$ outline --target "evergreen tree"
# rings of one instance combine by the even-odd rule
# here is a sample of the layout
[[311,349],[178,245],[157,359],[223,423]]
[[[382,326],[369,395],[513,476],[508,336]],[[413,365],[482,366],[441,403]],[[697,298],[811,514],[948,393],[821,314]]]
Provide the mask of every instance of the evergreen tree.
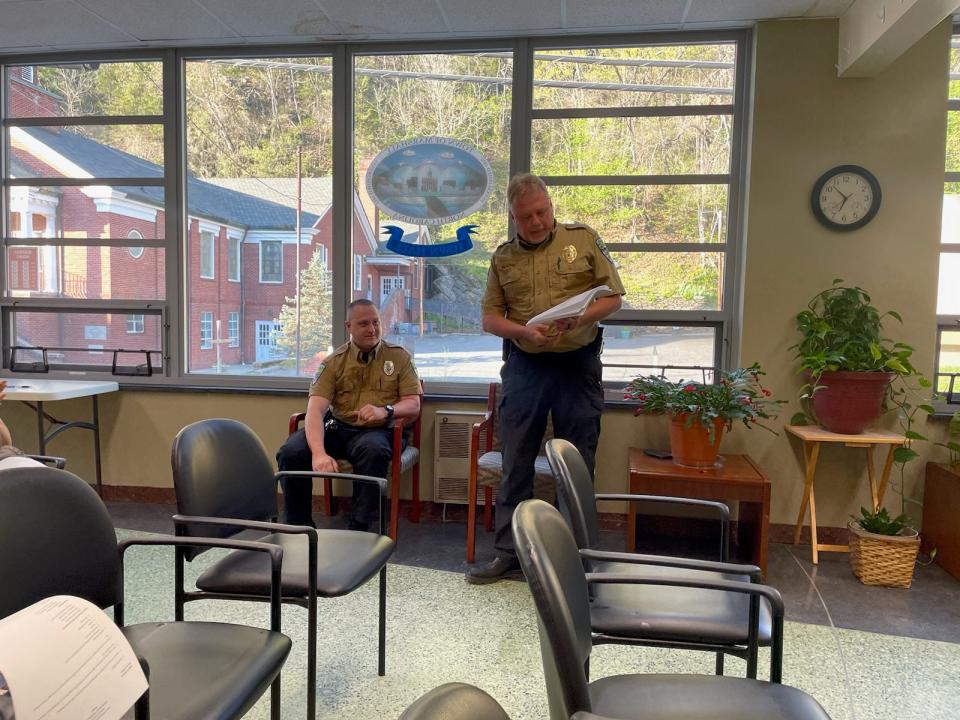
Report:
[[[300,324],[301,358],[305,361],[318,352],[326,352],[331,345],[332,337],[332,274],[326,267],[318,247],[307,265],[301,272],[300,285]],[[295,297],[286,297],[278,319],[281,326],[277,339],[277,345],[286,351],[289,357],[293,358],[296,353],[297,323],[296,301]]]

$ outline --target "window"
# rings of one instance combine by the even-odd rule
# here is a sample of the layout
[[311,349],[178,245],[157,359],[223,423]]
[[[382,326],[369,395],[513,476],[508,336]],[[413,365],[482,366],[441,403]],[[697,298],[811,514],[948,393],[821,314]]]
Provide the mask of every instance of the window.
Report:
[[[127,249],[131,258],[136,259],[140,259],[144,253],[144,246],[129,246]],[[138,230],[134,229],[128,233],[128,238],[138,240],[143,239],[143,235]]]
[[212,347],[213,333],[213,313],[209,311],[202,311],[200,314],[200,349],[208,349]]
[[[48,353],[52,369],[88,371],[110,371],[114,349],[127,347],[127,334],[138,334],[137,347],[149,351],[154,369],[170,372],[161,360],[167,353],[161,317],[168,313],[166,246],[176,241],[175,218],[167,217],[165,142],[174,138],[175,127],[164,114],[163,87],[173,85],[174,65],[149,52],[123,59],[85,55],[51,64],[6,65],[1,69],[6,101],[3,109],[5,165],[0,190],[1,213],[11,219],[1,240],[5,246],[7,284],[0,297],[4,329],[10,328],[20,346],[72,348]],[[129,362],[139,365],[146,362],[142,354]]]
[[204,279],[214,279],[215,255],[215,241],[214,234],[209,231],[201,231],[200,236],[200,277]]
[[283,269],[282,242],[278,241],[262,241],[260,247],[260,281],[264,283],[281,283],[283,280]]
[[228,280],[232,282],[239,282],[241,278],[241,238],[237,237],[228,237]]
[[240,313],[238,312],[232,311],[228,313],[228,327],[229,347],[239,347],[240,329]]
[[[286,56],[250,47],[67,53],[2,65],[5,104],[0,110],[5,159],[0,186],[6,286],[0,289],[0,330],[17,331],[17,342],[42,346],[88,345],[70,327],[75,316],[89,314],[105,329],[102,355],[64,356],[64,368],[104,368],[129,333],[159,357],[172,357],[159,378],[131,382],[300,388],[316,355],[346,339],[332,312],[356,297],[395,301],[382,309],[391,337],[409,348],[433,387],[470,394],[499,375],[502,342],[482,330],[479,306],[491,253],[510,236],[505,191],[510,174],[531,170],[547,177],[560,219],[590,223],[600,231],[619,266],[628,291],[624,309],[608,322],[604,359],[607,384],[618,384],[645,363],[727,365],[723,348],[738,347],[736,329],[744,135],[743,109],[749,62],[748,32],[711,32],[707,34],[613,36],[513,39],[394,45],[316,44],[321,53]],[[489,162],[492,193],[466,216],[442,225],[420,225],[401,207],[378,209],[364,181],[374,159],[390,145],[435,134],[468,146]],[[448,257],[415,258],[387,250],[382,225],[398,224],[405,240],[427,246],[450,242],[462,225],[479,225],[472,252]],[[441,206],[468,186],[458,175],[427,173],[383,180],[403,190],[414,179],[424,194],[413,202]],[[941,364],[948,369],[957,328],[944,306]],[[351,117],[349,142],[335,145],[334,118]],[[956,272],[954,241],[944,243],[943,277]],[[344,59],[352,82],[333,84],[333,57]],[[180,87],[183,92],[166,98],[162,89]],[[303,165],[298,183],[298,145]]]
[[381,278],[381,302],[385,302],[388,298],[391,292],[397,289],[403,289],[405,286],[405,278],[402,276],[386,276]]
[[960,403],[960,283],[956,282],[960,274],[960,35],[953,35],[950,52],[950,81],[948,87],[947,133],[944,192],[937,307],[937,338],[935,380],[936,391],[942,393],[950,411],[957,409],[951,405]]

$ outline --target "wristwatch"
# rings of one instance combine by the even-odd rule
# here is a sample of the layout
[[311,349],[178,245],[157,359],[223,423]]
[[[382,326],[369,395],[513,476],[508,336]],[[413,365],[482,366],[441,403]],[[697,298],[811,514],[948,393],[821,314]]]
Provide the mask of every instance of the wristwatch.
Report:
[[388,404],[383,407],[387,413],[386,420],[389,421],[393,418],[394,414],[394,406]]

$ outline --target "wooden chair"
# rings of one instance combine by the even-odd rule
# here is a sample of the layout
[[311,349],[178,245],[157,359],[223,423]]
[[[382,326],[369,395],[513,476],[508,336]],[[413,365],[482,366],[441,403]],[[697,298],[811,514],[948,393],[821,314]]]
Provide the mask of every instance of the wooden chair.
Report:
[[[414,421],[399,419],[395,421],[392,438],[392,457],[389,476],[387,476],[390,507],[389,536],[396,542],[399,516],[399,480],[404,472],[411,469],[411,505],[408,516],[411,522],[418,523],[421,511],[419,483],[419,466],[422,411]],[[333,515],[334,509],[331,478],[325,478],[323,487],[324,511],[328,516]],[[291,414],[288,429],[290,436],[299,429],[305,418],[305,412]],[[338,472],[353,474],[352,464],[344,459],[337,459]],[[404,449],[402,441],[406,433],[408,443]]]
[[[475,562],[476,526],[476,500],[479,487],[484,487],[484,526],[487,532],[493,531],[493,504],[496,490],[500,483],[502,474],[501,431],[497,418],[501,389],[500,383],[491,383],[488,389],[487,407],[484,419],[472,426],[467,499],[467,563]],[[545,443],[553,437],[552,421],[548,418],[540,453],[535,462],[534,496],[549,500],[553,499],[555,491],[553,474],[543,448]]]

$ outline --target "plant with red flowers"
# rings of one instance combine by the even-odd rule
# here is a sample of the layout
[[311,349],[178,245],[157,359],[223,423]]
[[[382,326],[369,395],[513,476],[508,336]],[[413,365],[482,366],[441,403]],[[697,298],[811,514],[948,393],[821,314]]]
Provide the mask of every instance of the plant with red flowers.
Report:
[[712,442],[717,419],[722,420],[728,430],[735,421],[741,421],[747,429],[756,425],[776,434],[771,428],[765,426],[761,421],[777,418],[777,406],[787,401],[773,399],[771,391],[762,386],[760,377],[765,374],[756,362],[752,366],[723,373],[718,383],[708,384],[684,380],[672,381],[661,375],[645,375],[634,378],[625,389],[624,398],[639,403],[634,415],[686,415],[688,427],[697,421],[707,429]]

